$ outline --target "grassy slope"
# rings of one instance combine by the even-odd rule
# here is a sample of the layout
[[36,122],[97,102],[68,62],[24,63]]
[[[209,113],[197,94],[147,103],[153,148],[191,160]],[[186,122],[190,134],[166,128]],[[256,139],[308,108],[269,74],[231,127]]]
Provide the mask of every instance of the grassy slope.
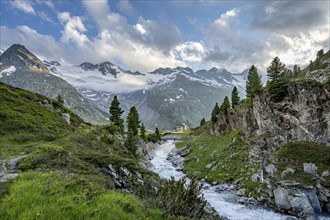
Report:
[[[189,145],[190,153],[186,158],[184,163],[184,167],[188,175],[195,175],[199,178],[203,178],[209,181],[215,181],[219,183],[224,182],[233,181],[245,177],[249,169],[253,169],[253,165],[248,164],[248,159],[249,149],[247,144],[243,142],[240,138],[242,135],[240,131],[230,131],[218,136],[214,136],[210,134],[207,128],[209,126],[209,122],[196,130],[192,135],[184,137],[181,142],[177,142],[177,147],[181,148]],[[251,181],[250,178],[244,178],[241,182],[247,189],[246,194],[254,190],[255,186]],[[210,164],[212,164],[210,168],[205,167]]]
[[[98,188],[91,182],[82,181],[78,175],[73,175],[66,177],[57,172],[42,173],[35,171],[25,173],[20,177],[19,181],[15,181],[11,186],[9,195],[6,196],[0,204],[0,219],[92,219],[114,219],[118,220],[141,219],[163,219],[162,212],[146,206],[143,202],[132,196],[127,194],[123,194],[112,190],[106,192],[103,188]],[[95,195],[92,194],[98,191],[100,191]]]
[[[20,161],[19,167],[20,177],[11,183],[0,183],[0,208],[1,212],[0,219],[32,219],[36,218],[49,219],[90,219],[111,219],[110,215],[118,219],[161,219],[160,212],[152,208],[147,208],[147,203],[132,196],[113,191],[113,182],[96,167],[112,164],[116,167],[125,166],[131,171],[138,171],[143,174],[149,175],[148,171],[144,170],[138,166],[138,162],[104,126],[90,126],[86,124],[76,115],[60,106],[55,101],[27,91],[11,87],[0,83],[0,160],[9,159],[24,153],[30,156]],[[60,111],[71,114],[72,122],[69,126],[61,116]],[[52,104],[47,107],[40,103],[45,100]],[[43,171],[43,173],[32,171],[37,169]]]
[[[317,164],[318,168],[317,172],[321,175],[324,170],[329,170],[330,166],[330,146],[325,146],[319,145],[307,142],[298,142],[296,143],[289,143],[284,145],[272,156],[271,160],[276,162],[275,164],[279,171],[277,178],[280,179],[280,175],[287,167],[291,168],[295,170],[294,174],[286,176],[285,179],[291,180],[295,180],[299,182],[305,186],[312,186],[316,184],[316,179],[313,179],[313,175],[305,173],[303,170],[303,163],[312,163]],[[330,187],[330,177],[324,177],[326,186]]]

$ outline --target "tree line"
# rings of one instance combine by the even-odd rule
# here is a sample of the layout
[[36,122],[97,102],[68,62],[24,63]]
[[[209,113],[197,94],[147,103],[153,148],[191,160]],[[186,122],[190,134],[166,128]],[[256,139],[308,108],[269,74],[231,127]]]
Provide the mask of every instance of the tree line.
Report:
[[[283,98],[285,91],[285,85],[289,82],[289,78],[296,77],[301,73],[301,69],[298,65],[294,65],[292,70],[288,69],[285,64],[283,64],[277,56],[272,61],[270,65],[267,69],[267,73],[268,79],[266,87],[267,87],[274,101],[279,101]],[[256,66],[252,65],[249,70],[246,83],[246,97],[248,100],[252,100],[256,94],[257,94],[261,91],[263,87],[260,75]],[[239,91],[235,85],[231,93],[231,104],[227,95],[220,106],[217,102],[214,107],[211,114],[211,120],[214,124],[217,120],[217,115],[221,112],[227,112],[230,108],[234,109],[240,101]],[[310,72],[318,68],[322,67],[321,59],[322,59],[324,55],[323,49],[317,52],[317,56],[315,61],[310,61],[308,68]],[[200,123],[201,126],[206,123],[205,118],[203,118]]]
[[[156,142],[161,140],[160,133],[158,127],[153,134],[147,134],[144,124],[140,121],[138,112],[135,106],[132,106],[129,112],[126,120],[127,126],[127,137],[125,143],[125,147],[136,157],[137,144],[137,140],[138,136],[145,141],[149,141]],[[114,97],[109,108],[109,112],[110,116],[109,118],[110,124],[110,130],[114,133],[118,132],[123,136],[125,132],[124,124],[124,120],[122,117],[124,110],[120,107],[120,103],[116,95]]]

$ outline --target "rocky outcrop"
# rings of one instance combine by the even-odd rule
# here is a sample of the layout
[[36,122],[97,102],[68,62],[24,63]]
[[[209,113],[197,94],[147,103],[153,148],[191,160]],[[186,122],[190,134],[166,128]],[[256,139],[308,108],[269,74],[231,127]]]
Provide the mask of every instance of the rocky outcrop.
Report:
[[[257,199],[260,203],[264,199],[275,205],[282,211],[293,214],[299,217],[308,218],[323,211],[327,211],[330,201],[327,179],[330,171],[318,170],[318,164],[310,163],[307,161],[300,167],[293,166],[280,169],[276,167],[277,161],[271,161],[272,155],[285,143],[299,141],[306,141],[316,143],[322,145],[330,146],[330,89],[316,82],[309,81],[293,83],[286,85],[284,94],[281,101],[275,101],[269,91],[265,90],[255,96],[253,100],[245,100],[238,105],[234,111],[224,112],[217,115],[217,122],[210,126],[210,132],[214,135],[218,135],[228,130],[241,130],[244,134],[242,140],[249,145],[249,164],[259,165],[260,170],[254,170],[250,172],[248,178],[253,182],[258,182],[266,184],[271,193],[257,196]],[[292,178],[292,177],[303,170],[306,175],[310,175],[310,181],[320,183],[309,187],[303,188],[305,184]]]
[[313,82],[304,82],[300,83],[295,83],[287,86],[286,94],[281,102],[274,102],[271,95],[266,91],[256,96],[253,100],[253,108],[254,116],[258,126],[255,132],[258,135],[267,133],[278,142],[299,141],[305,140],[324,145],[330,145],[330,92],[318,84]]
[[245,135],[262,135],[266,134],[268,140],[276,145],[282,144],[291,141],[301,141],[305,140],[325,145],[330,145],[330,92],[322,86],[314,82],[301,82],[299,83],[293,83],[287,86],[286,94],[282,101],[278,102],[273,101],[271,94],[267,90],[262,92],[253,99],[253,110],[247,107],[252,104],[247,100],[243,102],[232,112],[222,113],[217,116],[217,122],[209,128],[211,133],[217,135],[227,130],[242,130]]
[[137,149],[137,153],[141,159],[140,160],[139,164],[143,167],[147,169],[152,166],[150,162],[153,156],[153,152],[158,143],[148,142],[147,143],[143,140],[139,138],[136,139]]

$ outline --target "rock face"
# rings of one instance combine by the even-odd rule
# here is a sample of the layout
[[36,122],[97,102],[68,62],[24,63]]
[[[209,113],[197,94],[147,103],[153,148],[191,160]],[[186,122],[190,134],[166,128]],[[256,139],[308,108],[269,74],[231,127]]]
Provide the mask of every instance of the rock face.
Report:
[[253,103],[253,111],[258,127],[255,134],[261,134],[268,133],[270,136],[285,141],[283,142],[302,140],[310,141],[325,145],[330,145],[330,93],[325,88],[315,83],[307,82],[291,84],[287,88],[287,93],[281,102],[274,102],[268,92],[264,92],[254,98]]
[[289,196],[289,201],[292,207],[292,209],[294,213],[302,216],[306,216],[313,215],[314,213],[313,207],[311,205],[309,201],[307,196],[304,194],[296,194],[292,196]]
[[246,109],[247,101],[240,103],[239,110],[234,112],[230,112],[226,114],[222,113],[217,116],[217,121],[210,129],[211,133],[216,135],[222,133],[227,130],[241,130],[247,135],[258,135],[267,134],[269,142],[273,143],[276,149],[280,143],[285,143],[291,141],[302,141],[304,140],[330,146],[330,91],[316,83],[312,82],[302,82],[300,83],[294,83],[287,86],[286,94],[282,101],[278,102],[273,101],[271,94],[267,91],[262,92],[253,99],[253,109]]
[[288,191],[286,189],[279,187],[273,191],[275,199],[275,202],[278,207],[286,209],[290,209],[291,207],[291,205],[288,198]]

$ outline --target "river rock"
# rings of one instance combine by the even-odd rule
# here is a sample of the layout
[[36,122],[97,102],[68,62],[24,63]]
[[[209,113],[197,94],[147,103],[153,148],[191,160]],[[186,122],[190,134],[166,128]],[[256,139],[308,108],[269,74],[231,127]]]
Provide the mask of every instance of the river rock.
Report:
[[314,214],[314,210],[309,201],[308,197],[304,194],[295,194],[293,195],[288,197],[290,203],[292,207],[292,211],[296,214],[302,215],[305,216],[313,215]]
[[276,188],[278,189],[273,190],[273,193],[275,198],[275,202],[278,207],[286,209],[290,209],[291,207],[291,205],[288,198],[288,191],[285,189],[281,187]]
[[322,173],[322,177],[328,177],[330,174],[329,170],[327,170]]
[[307,196],[309,200],[311,205],[313,208],[315,213],[320,214],[322,211],[318,197],[316,194],[316,193],[315,189],[299,189],[298,192],[303,193]]
[[273,164],[268,164],[270,165],[266,166],[265,170],[270,177],[274,177],[274,175],[277,171],[277,169],[275,165]]
[[314,174],[316,174],[316,172],[318,168],[315,164],[311,163],[303,163],[303,168],[305,173]]

